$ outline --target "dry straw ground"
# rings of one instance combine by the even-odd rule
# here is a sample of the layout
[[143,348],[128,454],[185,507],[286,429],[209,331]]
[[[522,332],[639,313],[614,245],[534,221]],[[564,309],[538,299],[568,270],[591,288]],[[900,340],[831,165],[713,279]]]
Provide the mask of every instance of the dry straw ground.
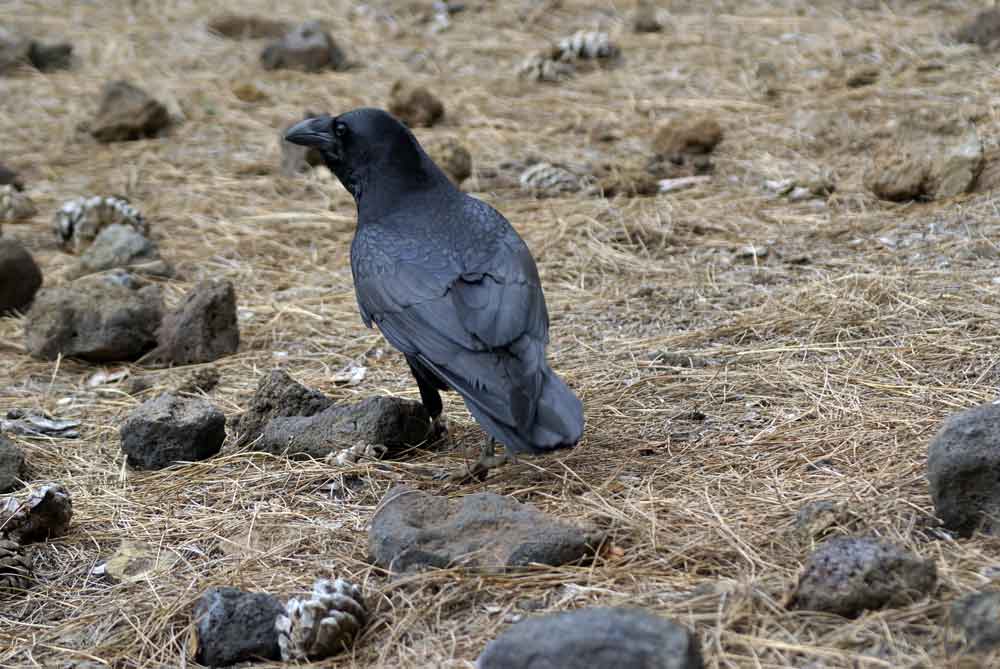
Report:
[[[444,570],[393,583],[366,562],[366,524],[383,493],[397,481],[439,491],[431,471],[463,464],[461,448],[379,467],[357,466],[366,485],[341,501],[325,491],[343,473],[327,465],[232,451],[200,464],[150,474],[125,469],[116,428],[138,399],[113,386],[98,393],[84,383],[96,368],[72,361],[40,362],[25,356],[19,318],[0,319],[0,409],[37,408],[84,421],[81,440],[23,441],[35,481],[57,480],[73,492],[76,514],[70,534],[37,549],[38,587],[0,607],[0,665],[24,667],[190,667],[191,605],[205,587],[224,584],[291,596],[322,575],[348,576],[363,584],[378,614],[353,651],[324,667],[466,667],[512,617],[598,604],[642,606],[698,630],[709,667],[990,667],[991,658],[957,660],[944,624],[950,600],[988,585],[1000,556],[1000,539],[952,540],[935,532],[924,473],[927,439],[944,416],[997,395],[1000,230],[994,193],[980,193],[944,203],[892,205],[875,201],[860,184],[872,150],[892,122],[915,112],[972,117],[990,148],[999,136],[997,56],[951,42],[948,35],[986,3],[965,1],[697,1],[664,3],[668,27],[659,35],[633,35],[623,20],[631,5],[570,0],[550,5],[475,1],[438,37],[402,22],[406,34],[351,11],[352,2],[10,1],[0,4],[0,24],[74,41],[80,62],[73,71],[0,80],[0,158],[21,168],[42,213],[30,224],[5,228],[35,252],[51,285],[68,264],[49,233],[49,216],[62,200],[84,194],[126,193],[151,220],[162,251],[181,271],[164,289],[171,303],[202,277],[227,277],[238,285],[243,343],[239,354],[216,363],[223,381],[210,398],[233,418],[242,411],[262,374],[277,365],[344,402],[377,393],[418,397],[400,356],[387,351],[356,389],[335,387],[333,372],[385,343],[357,317],[347,260],[354,215],[351,199],[323,169],[297,180],[277,177],[277,130],[309,109],[334,111],[385,103],[394,78],[409,77],[427,84],[447,102],[447,123],[418,136],[453,135],[468,145],[480,170],[530,153],[560,161],[624,160],[646,150],[655,123],[682,113],[715,115],[726,129],[711,185],[651,199],[530,198],[513,191],[481,194],[507,214],[536,253],[552,316],[551,361],[585,400],[588,430],[573,452],[531,461],[449,494],[494,489],[558,515],[607,527],[614,543],[594,564],[497,576]],[[937,562],[941,584],[920,603],[851,620],[783,609],[782,602],[810,548],[788,533],[797,508],[819,498],[847,502],[868,529]],[[324,20],[362,68],[339,74],[263,73],[256,62],[261,42],[232,42],[207,34],[206,19],[224,9]],[[100,84],[123,76],[149,89],[181,120],[168,138],[103,147],[75,129],[95,111]],[[624,52],[624,65],[555,86],[517,83],[511,71],[533,49],[580,28],[607,28]],[[150,545],[171,568],[138,583],[110,584],[89,574],[125,540]],[[821,168],[831,169],[839,188],[825,206],[771,199],[760,183]],[[453,397],[448,405],[454,443],[475,446],[482,434]],[[868,62],[877,65],[881,78],[870,87],[846,89],[843,72]],[[761,98],[754,74],[764,60],[777,66],[778,96]],[[152,371],[156,391],[175,387],[192,369]],[[263,102],[241,103],[232,88],[249,80],[267,95]],[[589,130],[603,123],[620,133],[615,143],[595,144]],[[756,261],[737,252],[747,244],[770,250]]]

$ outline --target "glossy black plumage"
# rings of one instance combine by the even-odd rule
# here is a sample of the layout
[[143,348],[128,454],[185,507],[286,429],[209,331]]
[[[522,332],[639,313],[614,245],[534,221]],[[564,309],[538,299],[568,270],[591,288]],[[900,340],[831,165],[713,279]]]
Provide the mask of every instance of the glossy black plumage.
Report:
[[441,413],[440,390],[456,390],[485,431],[515,453],[536,453],[576,445],[583,432],[582,404],[548,365],[544,356],[548,338],[548,314],[535,262],[522,239],[501,214],[484,202],[460,192],[426,154],[410,131],[383,110],[359,109],[334,118],[323,116],[301,122],[288,131],[287,140],[319,148],[327,165],[355,197],[359,221],[351,249],[351,263],[358,304],[366,326],[376,325],[389,342],[406,356],[419,387],[423,403],[434,418]]

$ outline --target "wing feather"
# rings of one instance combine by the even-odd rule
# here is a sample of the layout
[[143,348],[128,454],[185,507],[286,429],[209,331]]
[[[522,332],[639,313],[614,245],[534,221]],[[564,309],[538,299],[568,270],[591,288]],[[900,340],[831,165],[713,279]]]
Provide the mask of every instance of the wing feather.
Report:
[[453,261],[450,267],[440,262],[412,262],[413,256],[392,265],[390,271],[364,273],[355,271],[355,285],[362,314],[368,323],[374,323],[393,346],[404,353],[415,356],[478,409],[509,426],[530,425],[534,422],[545,370],[544,348],[548,338],[548,316],[535,264],[522,240],[510,229],[497,247],[497,252],[476,267],[464,267]]

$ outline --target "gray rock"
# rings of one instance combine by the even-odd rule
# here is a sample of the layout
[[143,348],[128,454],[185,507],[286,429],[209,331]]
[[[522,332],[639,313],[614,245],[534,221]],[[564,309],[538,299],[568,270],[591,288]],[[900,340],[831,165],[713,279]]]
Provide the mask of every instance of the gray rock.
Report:
[[878,198],[891,201],[940,200],[957,196],[972,189],[984,165],[984,148],[975,126],[970,123],[946,123],[933,128],[905,125],[898,137],[876,153],[874,161],[865,175],[865,185]]
[[526,619],[512,626],[488,644],[476,662],[476,669],[701,669],[703,665],[699,641],[688,629],[663,618],[638,609],[612,608],[590,608]]
[[956,41],[965,43],[976,44],[984,49],[995,49],[1000,43],[1000,9],[992,8],[978,13],[974,18],[960,28],[955,34]]
[[60,355],[98,362],[105,362],[137,359],[155,346],[155,332],[161,320],[163,307],[162,295],[158,286],[144,285],[133,276],[123,272],[111,272],[81,278],[65,286],[41,290],[27,316],[25,327],[26,348],[33,357],[52,360]]
[[547,515],[533,507],[493,493],[477,493],[454,500],[398,485],[388,492],[372,522],[369,534],[369,553],[377,565],[395,572],[460,565],[468,567],[499,570],[536,563],[558,566],[593,555],[605,538],[604,533],[593,528],[577,527]]
[[8,493],[20,487],[25,474],[25,460],[24,455],[20,448],[13,442],[0,435],[0,493]]
[[968,538],[977,529],[993,535],[1000,531],[1000,405],[991,403],[973,408],[949,417],[930,443],[927,463],[931,497],[935,506],[937,515],[948,529]]
[[431,139],[424,144],[425,149],[432,159],[452,180],[457,186],[464,182],[472,173],[472,158],[470,152],[456,139],[452,137],[447,137],[436,139]]
[[662,31],[664,26],[659,19],[657,9],[654,5],[649,5],[644,2],[640,2],[631,17],[632,30],[636,33],[657,33]]
[[858,518],[850,511],[846,502],[835,502],[831,500],[818,500],[803,505],[796,514],[795,523],[795,531],[799,539],[806,542],[821,539],[831,534],[853,529],[858,523]]
[[67,43],[45,44],[0,28],[0,74],[4,74],[24,66],[30,65],[43,72],[67,68],[71,65],[73,46]]
[[167,393],[145,402],[133,410],[120,427],[121,446],[129,465],[135,468],[149,470],[164,468],[180,461],[192,462],[206,459],[220,452],[225,436],[225,418],[223,413],[202,398],[180,397]]
[[221,374],[219,370],[214,367],[203,367],[197,369],[182,382],[176,389],[177,393],[195,394],[208,393],[217,387],[221,379]]
[[305,387],[294,380],[284,370],[274,369],[268,375],[262,378],[247,410],[241,415],[236,427],[236,445],[241,447],[251,443],[262,435],[267,424],[272,418],[294,416],[312,416],[332,406],[333,400],[316,390]]
[[908,605],[930,594],[937,581],[936,564],[930,560],[924,560],[892,544],[868,537],[838,537],[826,542],[810,555],[788,602],[788,608],[834,613],[846,617],[855,617],[864,611]]
[[208,666],[225,666],[252,659],[281,660],[275,621],[278,615],[284,612],[284,607],[276,597],[265,593],[248,593],[229,587],[218,587],[207,590],[199,599],[194,612],[198,641],[197,661]]
[[21,191],[14,185],[0,185],[0,237],[3,236],[2,222],[22,222],[33,218],[38,212],[37,206],[28,195]]
[[68,43],[47,44],[35,41],[30,44],[28,56],[32,65],[41,72],[49,72],[59,70],[69,69],[72,63],[73,46]]
[[42,284],[42,273],[32,257],[19,240],[8,238],[0,238],[0,314],[15,310],[22,310],[29,306]]
[[969,649],[973,652],[984,652],[1000,647],[1000,591],[989,591],[969,594],[953,602],[950,611],[950,624],[961,632]]
[[262,66],[267,70],[282,69],[297,69],[309,72],[316,72],[329,69],[336,70],[345,69],[347,65],[346,57],[327,31],[317,21],[309,21],[298,26],[289,32],[280,40],[266,47],[262,52],[260,58]]
[[390,90],[390,98],[388,104],[388,110],[391,114],[411,128],[422,127],[431,127],[441,121],[446,113],[443,102],[426,88],[404,80],[396,80]]
[[0,162],[0,186],[5,185],[10,185],[19,191],[23,191],[24,185],[17,172]]
[[73,515],[72,500],[68,491],[60,484],[47,484],[33,490],[26,499],[20,500],[11,496],[0,509],[0,537],[12,538],[22,544],[44,541],[63,535],[67,532]]
[[150,96],[143,90],[126,81],[115,81],[106,85],[102,92],[102,98],[96,117],[90,125],[90,133],[98,140],[102,142],[129,141],[156,136],[169,125],[169,116],[165,106]]
[[101,229],[94,240],[81,255],[80,262],[83,273],[92,273],[117,268],[123,268],[136,263],[151,262],[157,258],[156,246],[132,226],[114,223]]
[[332,406],[312,416],[275,417],[267,423],[257,449],[275,454],[304,455],[319,459],[356,444],[373,444],[384,445],[390,448],[415,445],[427,440],[430,432],[430,417],[420,402],[390,397],[380,396],[366,399],[353,405]]
[[165,316],[157,333],[158,345],[153,357],[160,362],[182,365],[210,362],[236,352],[240,342],[235,291],[232,283],[228,280],[208,281],[197,284],[183,299],[178,307]]
[[970,124],[952,139],[947,140],[940,153],[931,164],[929,175],[928,193],[932,199],[939,200],[954,197],[970,191],[974,185],[984,165],[984,149],[983,144],[974,125]]

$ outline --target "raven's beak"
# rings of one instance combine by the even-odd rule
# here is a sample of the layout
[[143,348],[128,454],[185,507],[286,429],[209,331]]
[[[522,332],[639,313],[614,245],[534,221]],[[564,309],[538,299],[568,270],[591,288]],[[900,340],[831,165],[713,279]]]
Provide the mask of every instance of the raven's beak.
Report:
[[303,120],[292,127],[285,133],[285,140],[295,144],[310,147],[326,146],[332,143],[333,138],[332,125],[333,119],[328,114]]

